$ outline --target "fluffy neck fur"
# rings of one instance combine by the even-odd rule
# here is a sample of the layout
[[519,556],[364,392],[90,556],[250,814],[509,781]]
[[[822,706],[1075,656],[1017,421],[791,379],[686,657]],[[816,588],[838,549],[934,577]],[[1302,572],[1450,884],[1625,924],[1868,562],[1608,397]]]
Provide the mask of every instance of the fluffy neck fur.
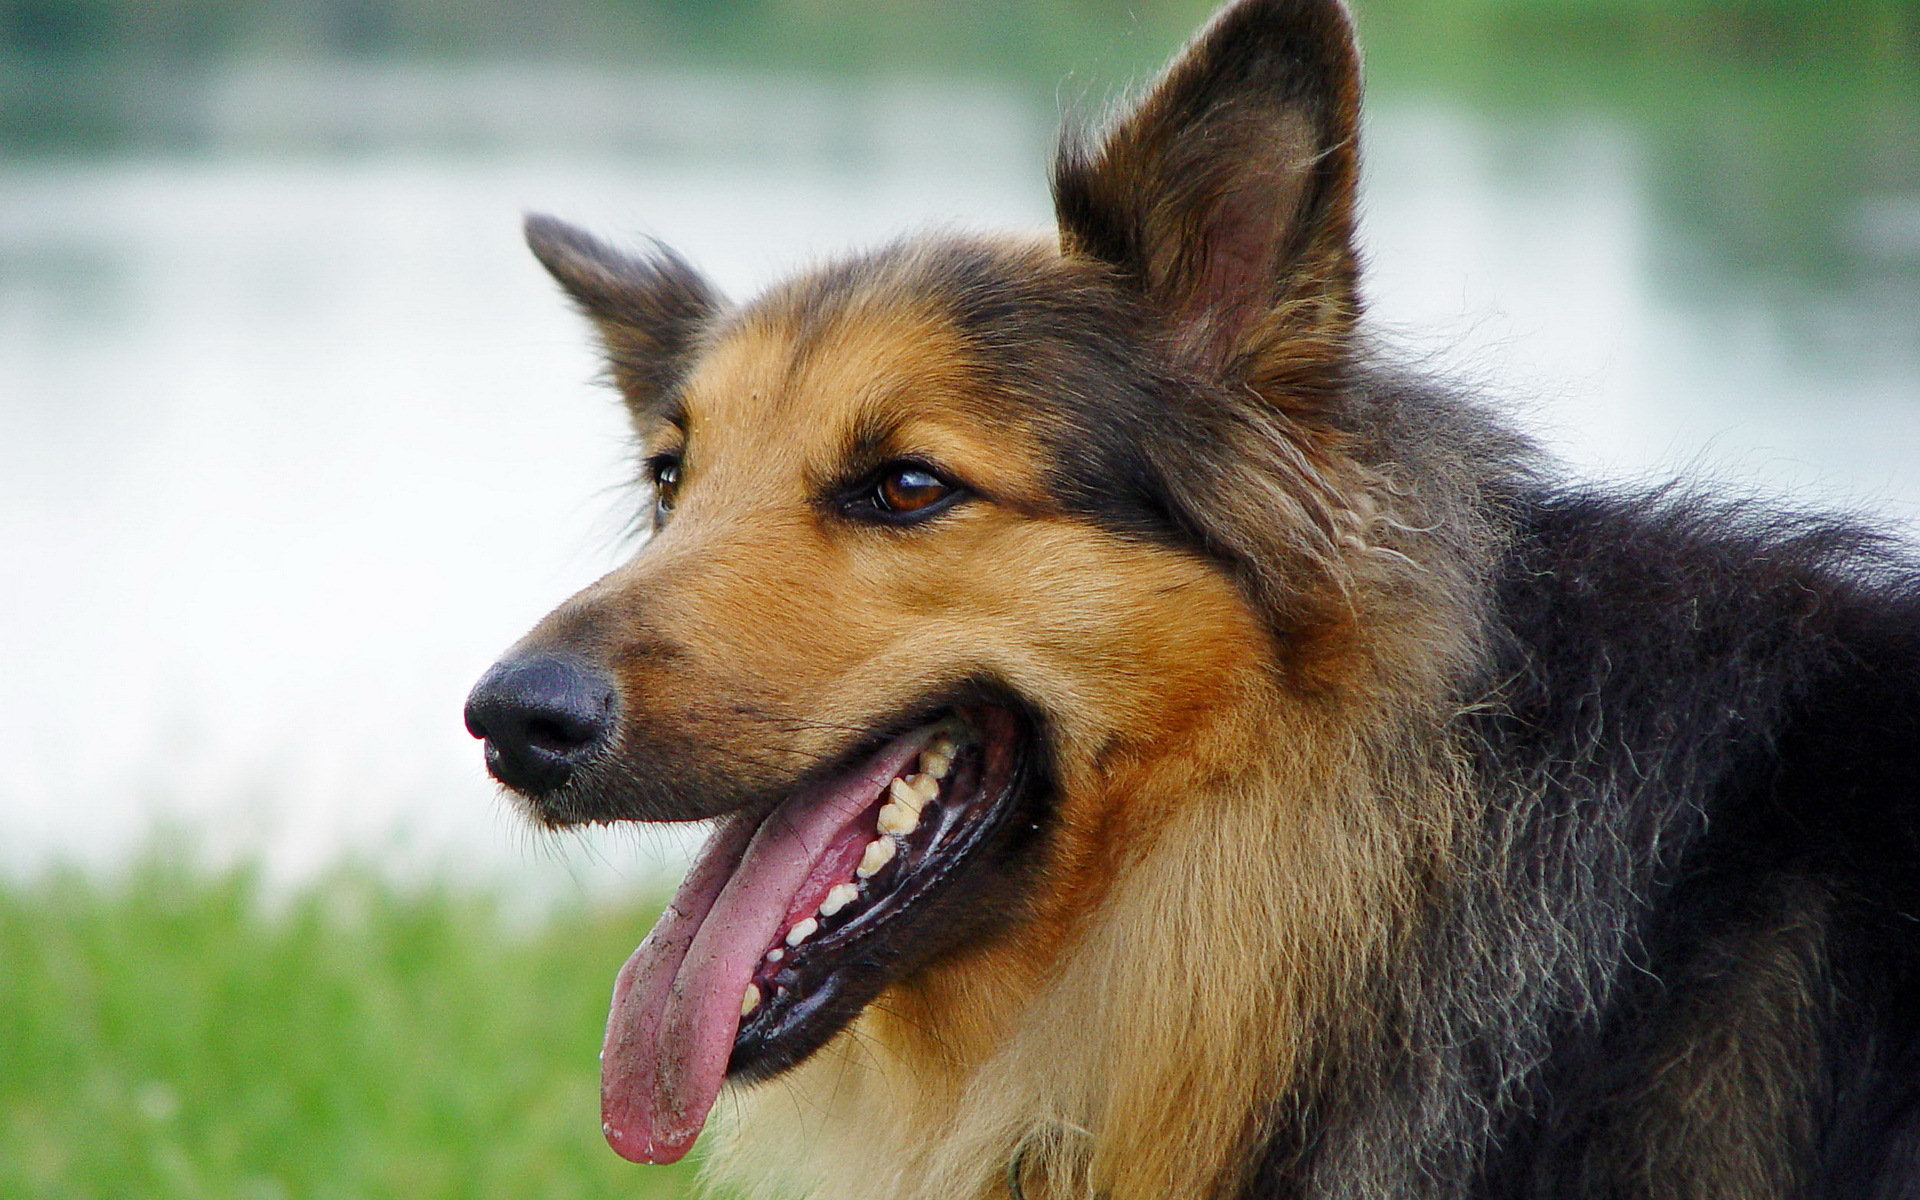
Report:
[[1259,1131],[1246,1122],[1321,1058],[1307,1049],[1362,1022],[1361,984],[1391,951],[1418,884],[1411,865],[1446,839],[1429,796],[1381,799],[1379,778],[1349,762],[1267,764],[1222,792],[1188,797],[1155,846],[1125,874],[1049,978],[992,980],[934,995],[905,992],[882,999],[848,1034],[789,1076],[740,1096],[714,1162],[722,1179],[751,1196],[948,1197],[999,1196],[1016,1155],[1022,1159],[1023,1192],[1033,1198],[1203,1196],[1232,1190],[1223,1174]]

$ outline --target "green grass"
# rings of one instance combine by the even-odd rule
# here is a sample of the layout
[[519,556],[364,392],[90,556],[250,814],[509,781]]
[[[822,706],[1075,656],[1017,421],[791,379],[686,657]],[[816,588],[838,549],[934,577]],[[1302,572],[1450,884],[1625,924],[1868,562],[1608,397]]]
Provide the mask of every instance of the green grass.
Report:
[[561,909],[531,925],[510,920],[494,893],[462,887],[399,888],[352,869],[270,901],[252,870],[208,871],[158,850],[109,882],[67,870],[0,886],[0,1197],[280,1200],[342,1198],[557,1200],[614,1195],[645,1200],[689,1194],[690,1170],[634,1167],[613,1157],[598,1134],[596,1055],[611,977],[653,915],[646,904]]

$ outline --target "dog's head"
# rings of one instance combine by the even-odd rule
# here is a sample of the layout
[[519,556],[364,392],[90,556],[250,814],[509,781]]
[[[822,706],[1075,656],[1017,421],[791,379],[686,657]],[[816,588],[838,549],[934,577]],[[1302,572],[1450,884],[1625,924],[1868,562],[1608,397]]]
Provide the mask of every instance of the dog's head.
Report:
[[1339,403],[1355,309],[1351,240],[1358,71],[1344,10],[1333,0],[1245,0],[1222,13],[1141,102],[1096,140],[1067,143],[1054,170],[1058,240],[937,239],[901,242],[731,306],[664,248],[628,255],[547,217],[528,222],[532,249],[596,325],[639,438],[653,530],[633,560],[563,604],[481,680],[467,711],[493,772],[543,823],[716,820],[717,829],[660,923],[620,974],[607,1036],[603,1098],[609,1141],[636,1161],[674,1161],[698,1134],[723,1079],[764,1079],[814,1052],[889,988],[925,987],[950,965],[1000,955],[1008,980],[1043,974],[1125,856],[1185,796],[1259,751],[1254,713],[1279,691],[1307,703],[1338,688],[1348,588],[1338,476],[1347,459]]

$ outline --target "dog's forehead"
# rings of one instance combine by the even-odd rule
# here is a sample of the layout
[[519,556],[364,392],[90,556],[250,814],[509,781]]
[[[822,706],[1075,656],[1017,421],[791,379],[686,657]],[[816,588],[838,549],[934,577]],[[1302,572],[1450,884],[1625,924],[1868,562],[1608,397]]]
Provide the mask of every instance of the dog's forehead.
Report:
[[796,303],[780,295],[749,308],[722,330],[687,382],[684,407],[706,413],[717,423],[740,429],[768,418],[813,427],[847,423],[925,389],[964,391],[970,356],[954,321],[932,305],[897,296],[855,296],[830,307]]
[[804,470],[831,471],[851,456],[913,449],[979,460],[991,444],[1001,451],[1020,434],[1019,421],[989,380],[979,347],[941,294],[895,272],[838,269],[779,287],[738,312],[717,333],[686,379],[679,408],[690,439],[707,459],[795,465]]

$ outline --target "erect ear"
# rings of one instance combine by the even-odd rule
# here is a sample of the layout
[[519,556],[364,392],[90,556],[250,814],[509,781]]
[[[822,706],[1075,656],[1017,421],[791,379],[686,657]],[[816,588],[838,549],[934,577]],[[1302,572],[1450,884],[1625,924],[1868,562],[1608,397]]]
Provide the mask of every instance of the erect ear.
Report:
[[536,257],[594,323],[602,339],[616,384],[636,417],[651,410],[676,387],[693,358],[701,332],[720,307],[719,295],[683,259],[656,242],[644,257],[621,253],[581,230],[550,216],[535,214],[525,220],[525,238]]
[[1179,351],[1204,370],[1260,388],[1310,388],[1345,358],[1357,309],[1353,222],[1360,67],[1348,15],[1339,0],[1237,0],[1217,15],[1142,99],[1092,145],[1066,138],[1054,167],[1053,187],[1063,252],[1106,262],[1164,313]]

